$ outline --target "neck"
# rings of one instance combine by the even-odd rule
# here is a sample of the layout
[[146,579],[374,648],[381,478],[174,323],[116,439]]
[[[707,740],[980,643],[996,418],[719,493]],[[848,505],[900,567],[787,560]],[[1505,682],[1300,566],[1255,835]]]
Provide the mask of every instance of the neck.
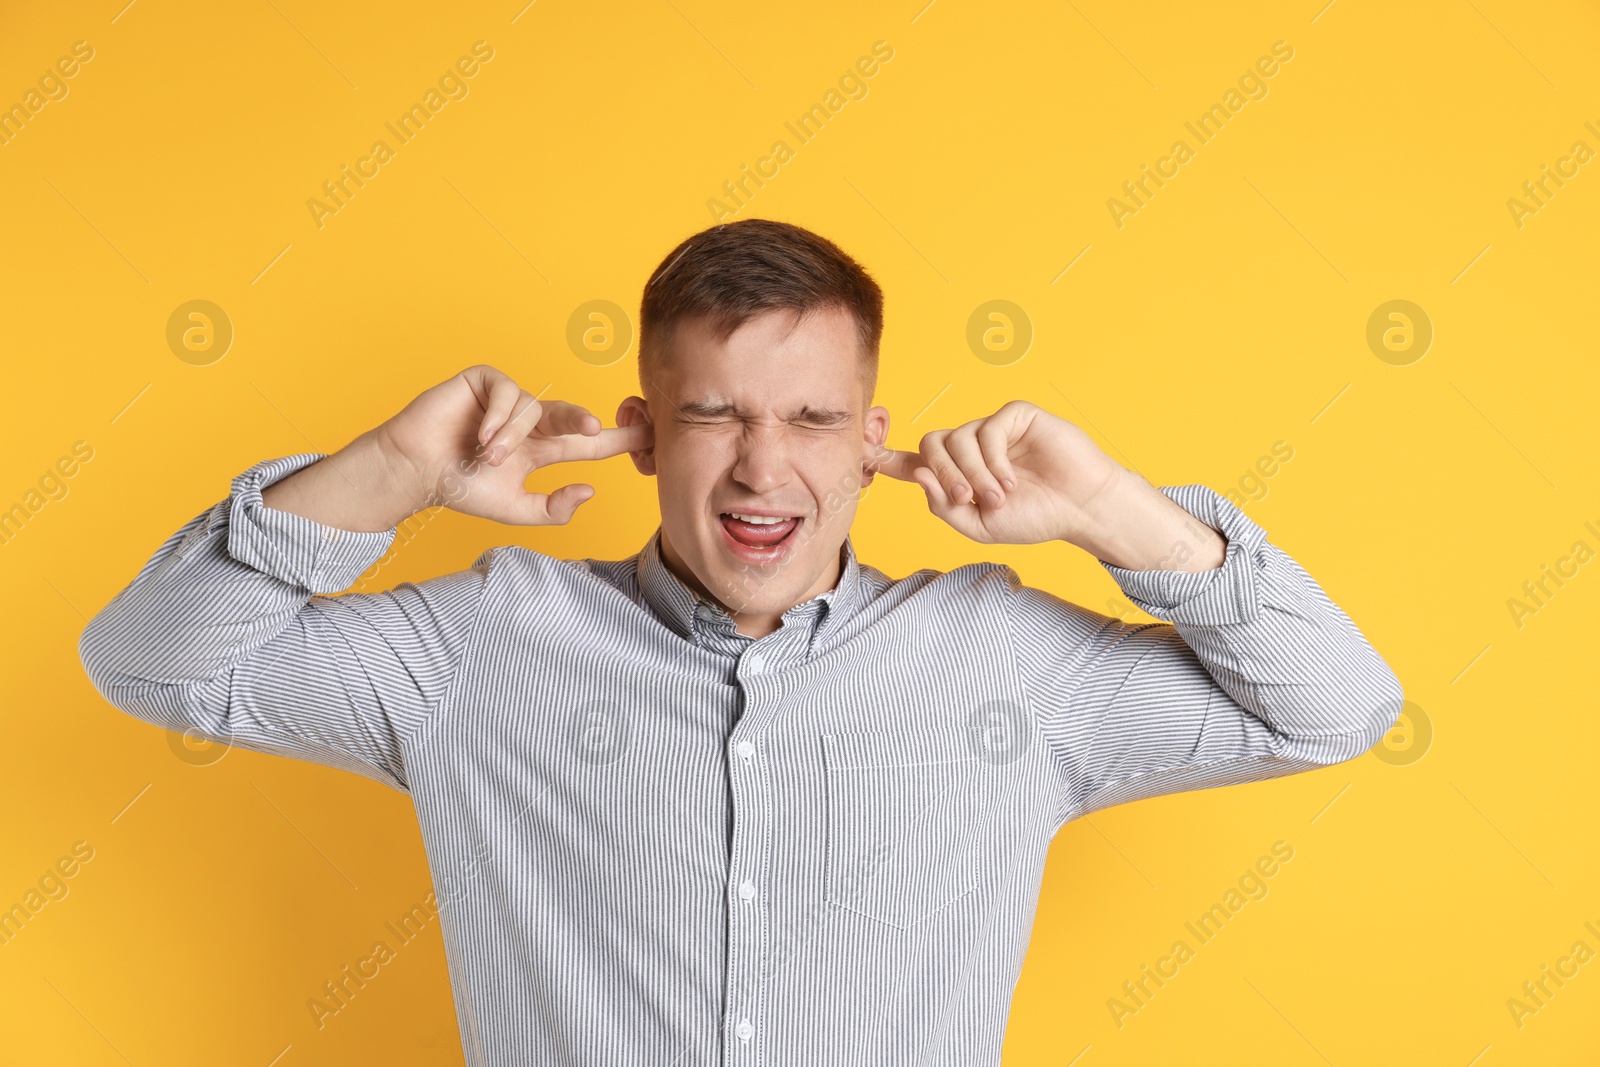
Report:
[[663,526],[659,543],[663,563],[686,586],[703,598],[714,603],[731,616],[738,633],[756,639],[766,636],[782,626],[782,614],[797,604],[803,603],[837,586],[843,574],[844,545],[840,546],[831,563],[804,594],[792,603],[771,611],[742,611],[725,603],[722,598],[711,592],[690,568],[673,546]]

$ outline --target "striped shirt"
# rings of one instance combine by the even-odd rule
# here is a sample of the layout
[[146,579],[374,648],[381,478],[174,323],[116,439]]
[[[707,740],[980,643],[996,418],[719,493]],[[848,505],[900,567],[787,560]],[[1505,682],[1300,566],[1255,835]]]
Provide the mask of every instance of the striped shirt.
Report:
[[261,488],[322,457],[311,453],[260,462],[234,479],[229,496],[181,527],[83,631],[79,652],[95,688],[121,711],[175,732],[355,771],[412,796],[428,856],[466,1059],[471,1065],[996,1065],[1053,835],[1075,816],[1145,797],[1282,776],[1359,757],[1397,720],[1403,698],[1397,678],[1343,611],[1235,505],[1201,484],[1160,490],[1227,539],[1225,562],[1208,572],[1130,571],[1101,561],[1131,602],[1161,622],[1125,622],[1022,584],[1012,567],[987,562],[894,578],[858,561],[847,537],[837,586],[783,613],[779,630],[753,640],[664,566],[657,531],[627,560],[558,559],[521,547],[491,547],[462,571],[379,592],[339,594],[385,553],[397,532],[346,532],[262,504]]

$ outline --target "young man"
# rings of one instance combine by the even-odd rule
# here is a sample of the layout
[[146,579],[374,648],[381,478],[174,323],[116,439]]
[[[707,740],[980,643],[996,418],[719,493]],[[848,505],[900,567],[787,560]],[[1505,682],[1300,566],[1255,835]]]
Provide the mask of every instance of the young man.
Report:
[[[1051,837],[1073,817],[1141,797],[1283,776],[1360,756],[1397,720],[1403,697],[1396,677],[1342,610],[1241,511],[1204,485],[1156,488],[1111,460],[1077,427],[1026,401],[922,439],[916,453],[886,448],[890,413],[872,403],[883,314],[880,288],[834,244],[796,226],[749,219],[698,233],[669,254],[643,291],[639,395],[622,402],[614,429],[572,403],[536,400],[491,366],[468,367],[336,454],[266,460],[234,478],[231,494],[184,525],[84,631],[80,654],[97,689],[122,711],[170,730],[357,771],[413,796],[434,879],[466,1057],[473,1064],[977,1065],[997,1063]],[[487,549],[469,569],[383,592],[337,595],[385,552],[399,522],[430,503],[516,525],[566,524],[593,489],[581,484],[527,494],[523,481],[538,466],[622,454],[658,482],[661,521],[639,553],[620,561],[562,560],[516,546]],[[932,513],[978,543],[1066,542],[1095,554],[1130,600],[1164,623],[1128,624],[1022,584],[1012,568],[984,562],[894,579],[857,559],[848,533],[862,485],[878,472],[921,485]]]

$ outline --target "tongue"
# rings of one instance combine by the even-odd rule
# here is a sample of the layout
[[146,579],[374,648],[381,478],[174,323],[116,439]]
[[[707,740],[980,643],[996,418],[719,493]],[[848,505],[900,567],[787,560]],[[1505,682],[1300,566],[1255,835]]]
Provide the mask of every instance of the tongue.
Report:
[[753,524],[728,516],[721,516],[721,522],[735,540],[750,547],[769,547],[783,540],[797,525],[798,520],[791,518],[778,523],[766,524]]

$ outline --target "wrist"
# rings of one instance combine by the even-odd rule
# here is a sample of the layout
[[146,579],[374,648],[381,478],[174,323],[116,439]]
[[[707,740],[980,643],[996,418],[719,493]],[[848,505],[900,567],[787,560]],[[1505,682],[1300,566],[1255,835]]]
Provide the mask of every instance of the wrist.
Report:
[[1122,467],[1119,474],[1085,509],[1091,520],[1085,534],[1073,541],[1101,561],[1131,571],[1170,570],[1197,573],[1216,568],[1224,562],[1227,542],[1219,532],[1187,511],[1143,477]]
[[1112,477],[1108,479],[1094,497],[1080,508],[1085,521],[1080,529],[1060,538],[1104,560],[1125,555],[1122,530],[1128,510],[1129,483],[1133,480],[1144,481],[1133,472],[1118,465]]
[[403,519],[434,504],[432,497],[436,492],[437,476],[430,480],[419,467],[395,442],[385,423],[356,437],[345,450],[361,452],[369,468],[381,472],[380,480],[395,509],[410,508],[398,518]]
[[299,515],[319,523],[353,532],[380,532],[393,528],[419,509],[419,497],[370,432],[357,438],[336,453],[327,456],[262,490],[262,504],[267,507]]

